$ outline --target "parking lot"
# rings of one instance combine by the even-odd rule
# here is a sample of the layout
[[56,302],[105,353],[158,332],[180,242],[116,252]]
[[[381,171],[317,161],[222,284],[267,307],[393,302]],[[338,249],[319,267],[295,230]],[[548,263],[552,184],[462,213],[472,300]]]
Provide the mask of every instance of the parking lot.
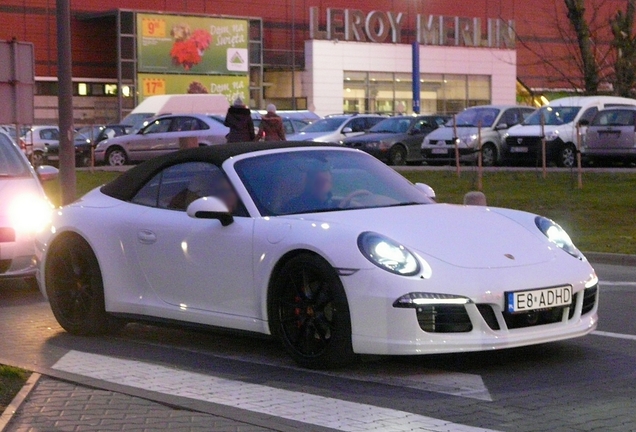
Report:
[[[630,431],[636,429],[636,375],[633,366],[636,355],[636,323],[632,317],[636,294],[636,269],[627,266],[595,265],[601,280],[600,324],[597,332],[583,338],[545,345],[501,351],[415,357],[364,357],[355,367],[333,371],[310,371],[297,368],[275,342],[263,338],[212,331],[179,330],[142,324],[131,324],[118,337],[84,338],[69,335],[59,328],[40,292],[29,290],[19,282],[0,285],[0,362],[21,367],[111,393],[135,401],[157,402],[183,415],[187,412],[192,425],[198,415],[209,426],[211,415],[235,425],[233,430],[441,430],[556,431],[597,430]],[[27,402],[24,414],[18,413],[11,431],[34,421]],[[67,427],[74,421],[61,416]],[[47,413],[39,410],[40,422]],[[125,402],[118,409],[125,410]]]

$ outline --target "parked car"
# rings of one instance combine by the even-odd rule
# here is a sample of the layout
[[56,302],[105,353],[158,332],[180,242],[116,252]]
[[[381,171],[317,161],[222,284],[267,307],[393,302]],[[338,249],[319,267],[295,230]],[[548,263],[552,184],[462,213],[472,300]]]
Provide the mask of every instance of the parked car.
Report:
[[[30,156],[31,162],[35,167],[49,163],[56,165],[59,161],[59,144],[60,134],[58,126],[33,126],[29,130],[20,140],[20,145],[23,149],[27,149],[26,154]],[[76,166],[89,166],[91,162],[91,141],[85,136],[76,132],[74,135],[74,142],[76,161]]]
[[35,171],[24,154],[7,133],[0,131],[0,280],[17,278],[24,279],[31,284],[35,284],[35,276],[37,268],[35,257],[35,234],[49,228],[50,220],[53,209],[42,188],[40,181],[51,180],[57,175],[57,171],[54,167],[41,166]]
[[355,137],[343,139],[342,144],[346,146],[360,149],[392,165],[403,165],[407,163],[419,163],[423,160],[421,149],[422,138],[443,125],[449,120],[449,116],[435,115],[426,115],[424,116],[403,116],[387,118],[376,124],[365,134]]
[[547,218],[524,212],[498,208],[436,204],[429,198],[430,188],[413,184],[372,156],[346,147],[312,143],[238,143],[179,151],[147,161],[53,215],[52,229],[38,237],[41,286],[61,327],[76,335],[101,335],[125,325],[126,320],[165,321],[230,328],[270,335],[280,340],[290,356],[304,367],[323,368],[351,363],[358,354],[405,355],[504,349],[583,336],[597,328],[598,280],[592,267],[560,226]]
[[[446,128],[439,129],[426,136],[421,144],[421,150],[424,160],[429,163],[455,160],[455,143],[454,139],[458,139],[458,145],[461,161],[473,163],[477,161],[479,145],[479,126],[481,126],[481,149],[483,166],[493,166],[502,162],[503,137],[509,128],[520,123],[533,112],[534,108],[510,105],[489,105],[467,108],[456,116],[456,128],[450,121]],[[456,129],[458,137],[453,137]]]
[[616,107],[600,110],[589,124],[586,120],[580,122],[581,126],[588,126],[581,150],[583,158],[589,162],[600,160],[632,162],[636,162],[636,107]]
[[[284,129],[287,136],[299,133],[302,129],[309,125],[307,121],[289,118],[290,117],[285,117],[281,115]],[[257,134],[260,127],[261,119],[260,117],[253,120]]]
[[[78,132],[77,131],[74,135],[75,163],[77,167],[86,167],[91,165],[92,161],[92,143],[90,138]],[[45,144],[46,148],[45,156],[46,162],[55,165],[59,163],[60,156],[59,153],[60,148],[59,141],[53,141]]]
[[291,141],[309,141],[333,143],[338,143],[346,138],[360,135],[378,123],[386,118],[378,115],[368,114],[359,114],[357,115],[337,115],[319,120],[307,126],[298,133],[292,135],[286,138]]
[[103,140],[129,134],[132,132],[133,127],[126,124],[110,124],[106,125],[99,125],[84,127],[81,128],[77,131],[92,140],[94,146]]
[[636,106],[636,99],[608,96],[578,96],[553,100],[547,105],[539,109],[529,117],[521,124],[510,129],[505,139],[504,152],[504,158],[508,163],[525,162],[531,162],[540,165],[542,156],[542,122],[546,143],[546,161],[561,167],[573,167],[576,161],[577,141],[577,132],[576,125],[582,121],[586,123],[591,122],[599,110],[609,107],[626,106]]
[[95,163],[105,163],[112,166],[124,165],[130,162],[138,162],[178,150],[180,145],[180,139],[187,138],[196,140],[198,146],[206,146],[225,143],[229,129],[222,124],[218,120],[206,115],[194,114],[190,115],[167,115],[156,118],[150,122],[135,134],[118,136],[101,141],[95,149]]

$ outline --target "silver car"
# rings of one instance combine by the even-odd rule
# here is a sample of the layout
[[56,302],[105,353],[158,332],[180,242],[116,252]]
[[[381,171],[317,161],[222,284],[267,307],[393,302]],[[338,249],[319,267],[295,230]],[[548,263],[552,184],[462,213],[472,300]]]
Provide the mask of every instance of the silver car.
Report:
[[45,166],[39,167],[37,171],[33,169],[26,157],[20,149],[5,132],[0,131],[0,280],[17,278],[24,279],[31,284],[35,284],[36,265],[35,248],[35,235],[48,227],[54,209],[46,197],[39,180],[49,180],[55,178],[57,174],[57,169]]
[[[454,160],[455,139],[457,138],[461,162],[473,162],[477,161],[479,133],[478,129],[481,125],[482,165],[487,166],[494,166],[501,162],[503,136],[509,128],[520,123],[535,110],[529,107],[508,105],[488,105],[468,108],[456,116],[457,127],[453,128],[452,119],[445,128],[440,128],[432,132],[425,137],[421,147],[423,158],[427,163],[431,163]],[[453,136],[455,128],[457,131],[457,137]]]
[[113,166],[125,165],[131,162],[138,162],[178,150],[182,139],[189,139],[199,146],[206,146],[225,143],[229,129],[215,119],[207,115],[190,114],[186,115],[164,115],[152,120],[135,134],[119,136],[100,142],[95,149],[95,162],[107,164]]
[[[614,160],[632,162],[636,162],[636,133],[635,129],[636,121],[636,107],[613,107],[599,111],[590,123],[585,135],[584,144],[581,149],[582,156],[588,161],[601,160]],[[582,121],[580,125],[585,126],[587,122]]]
[[317,121],[307,126],[297,133],[287,136],[287,140],[292,141],[310,141],[332,143],[339,143],[346,138],[357,136],[362,134],[375,125],[386,118],[379,115],[369,114],[357,114],[353,115],[334,115]]

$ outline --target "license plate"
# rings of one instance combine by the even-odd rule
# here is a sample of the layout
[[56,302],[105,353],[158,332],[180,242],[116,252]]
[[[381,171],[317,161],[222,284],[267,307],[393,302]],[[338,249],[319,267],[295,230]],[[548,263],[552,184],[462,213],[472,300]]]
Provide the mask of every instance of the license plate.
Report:
[[528,151],[528,147],[510,147],[510,152],[513,153],[527,153]]
[[435,148],[431,150],[432,155],[433,154],[444,154],[444,155],[448,154],[448,150],[444,148]]
[[557,287],[525,291],[509,292],[506,295],[506,310],[510,313],[516,313],[548,308],[570,306],[572,303],[572,287],[568,286]]

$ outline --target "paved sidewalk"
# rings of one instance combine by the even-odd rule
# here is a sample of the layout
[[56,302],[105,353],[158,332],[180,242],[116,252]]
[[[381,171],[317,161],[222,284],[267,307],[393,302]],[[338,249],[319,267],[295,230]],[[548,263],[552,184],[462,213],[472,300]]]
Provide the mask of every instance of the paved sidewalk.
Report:
[[128,431],[132,432],[171,431],[258,432],[264,432],[273,430],[215,416],[171,407],[143,399],[109,391],[94,389],[43,376],[18,410],[7,427],[6,432]]

